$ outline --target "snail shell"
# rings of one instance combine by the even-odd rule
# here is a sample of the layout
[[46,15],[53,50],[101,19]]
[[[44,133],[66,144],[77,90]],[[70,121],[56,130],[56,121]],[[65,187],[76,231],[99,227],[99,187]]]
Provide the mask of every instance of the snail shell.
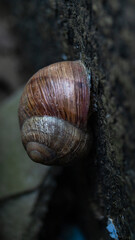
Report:
[[22,142],[27,152],[31,159],[37,162],[48,165],[64,164],[79,155],[85,152],[87,148],[89,140],[89,136],[86,132],[87,128],[87,121],[90,102],[90,87],[88,75],[85,67],[81,61],[65,61],[53,64],[40,70],[30,78],[24,89],[20,102],[19,109],[19,120],[21,131]]

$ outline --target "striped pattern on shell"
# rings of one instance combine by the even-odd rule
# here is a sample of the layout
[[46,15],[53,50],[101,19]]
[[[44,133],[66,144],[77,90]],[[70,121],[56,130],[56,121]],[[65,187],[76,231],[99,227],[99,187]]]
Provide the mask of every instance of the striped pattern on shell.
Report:
[[19,119],[23,144],[28,154],[32,160],[48,165],[64,164],[69,161],[70,161],[79,154],[81,154],[86,151],[88,145],[89,137],[85,131],[87,126],[87,122],[90,100],[90,88],[86,70],[84,65],[79,61],[66,61],[64,62],[56,63],[42,69],[32,76],[25,87],[21,98],[18,112],[19,114]]
[[33,117],[25,121],[22,128],[22,141],[30,158],[35,161],[44,164],[48,165],[55,164],[64,164],[68,162],[77,157],[78,151],[81,155],[86,149],[86,147],[88,142],[89,136],[81,130],[75,127],[71,124],[66,121],[53,117],[46,116],[42,117]]
[[86,127],[89,107],[90,95],[90,88],[86,71],[85,66],[79,61],[66,61],[53,64],[40,70],[35,74],[31,78],[28,82],[21,97],[19,109],[19,113],[20,127],[27,118],[34,116],[43,116],[45,115],[50,116],[54,116],[63,119],[76,126],[83,129]]

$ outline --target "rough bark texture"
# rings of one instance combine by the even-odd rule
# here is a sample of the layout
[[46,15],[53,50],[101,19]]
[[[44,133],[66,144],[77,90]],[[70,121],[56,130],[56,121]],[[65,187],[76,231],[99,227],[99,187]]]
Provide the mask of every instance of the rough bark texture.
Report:
[[[26,59],[24,67],[35,70],[50,63],[64,59],[72,60],[81,59],[91,73],[91,105],[89,125],[89,129],[92,128],[93,136],[93,147],[87,159],[63,169],[63,174],[57,179],[58,187],[50,203],[47,215],[41,216],[43,219],[42,227],[37,235],[39,239],[56,239],[63,227],[63,222],[69,223],[76,223],[79,225],[87,239],[107,239],[112,238],[122,240],[135,239],[135,149],[134,145],[135,139],[134,135],[135,129],[135,112],[134,105],[135,97],[134,90],[135,86],[134,77],[134,57],[135,53],[134,44],[135,35],[134,28],[135,17],[134,10],[134,0],[114,0],[102,1],[76,0],[68,1],[64,0],[54,1],[18,1],[13,0],[9,7],[17,6],[14,10],[10,8],[16,14],[15,22],[18,22],[15,26],[16,31],[20,34],[20,38],[23,43],[23,50],[22,54]],[[115,233],[113,236],[106,228],[111,221]],[[64,208],[68,206],[68,210]]]

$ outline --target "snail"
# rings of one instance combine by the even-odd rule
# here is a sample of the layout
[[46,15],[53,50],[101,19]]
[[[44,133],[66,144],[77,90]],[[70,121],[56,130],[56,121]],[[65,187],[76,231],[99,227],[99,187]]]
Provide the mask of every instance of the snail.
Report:
[[83,63],[80,61],[67,61],[55,63],[41,69],[31,77],[25,87],[21,97],[18,111],[22,142],[29,156],[33,161],[47,165],[60,165],[68,162],[87,151],[89,147],[90,138],[87,132],[87,123],[90,104],[90,82],[88,73]]

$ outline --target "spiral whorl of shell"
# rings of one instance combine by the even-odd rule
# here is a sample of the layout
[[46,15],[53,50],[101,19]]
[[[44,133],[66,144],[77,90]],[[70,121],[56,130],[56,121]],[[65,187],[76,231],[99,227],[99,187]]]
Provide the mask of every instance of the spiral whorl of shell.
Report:
[[[90,90],[89,81],[85,66],[79,61],[66,61],[53,64],[40,70],[30,78],[24,89],[20,102],[19,109],[19,120],[22,133],[22,141],[30,157],[35,161],[47,164],[56,164],[62,162],[56,159],[60,159],[64,156],[76,155],[80,152],[83,152],[86,148],[88,136],[85,132],[87,125],[87,121],[90,102]],[[67,161],[69,161],[71,157],[67,157]]]

